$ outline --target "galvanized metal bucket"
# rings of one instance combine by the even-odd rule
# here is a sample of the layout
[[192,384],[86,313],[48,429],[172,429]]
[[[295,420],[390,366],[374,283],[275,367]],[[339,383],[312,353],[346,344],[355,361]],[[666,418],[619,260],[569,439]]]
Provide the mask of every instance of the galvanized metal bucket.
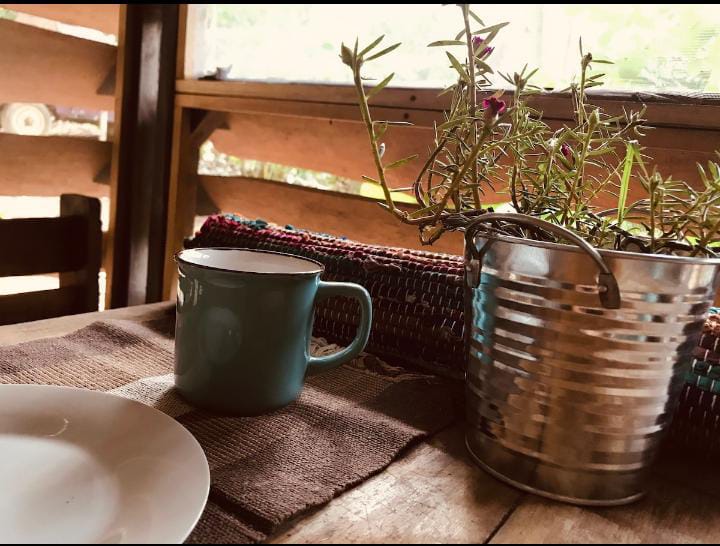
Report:
[[[563,501],[586,505],[616,505],[631,502],[642,496],[644,479],[676,404],[683,377],[719,283],[720,260],[598,251],[569,231],[540,220],[517,214],[486,214],[466,229],[466,313],[469,356],[467,374],[467,445],[475,460],[491,474],[521,489]],[[575,246],[478,233],[483,225],[499,221],[525,224],[561,235]]]

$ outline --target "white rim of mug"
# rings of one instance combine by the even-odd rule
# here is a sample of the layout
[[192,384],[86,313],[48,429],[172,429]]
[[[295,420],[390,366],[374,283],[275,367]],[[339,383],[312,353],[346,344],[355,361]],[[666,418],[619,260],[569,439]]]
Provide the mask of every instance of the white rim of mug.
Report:
[[[234,247],[197,247],[184,249],[174,254],[174,260],[179,264],[215,271],[231,273],[238,273],[246,275],[275,276],[313,276],[321,274],[325,271],[325,266],[318,261],[302,256],[287,253],[257,249],[242,248]],[[194,263],[183,259],[181,255],[183,252],[194,251],[207,251],[210,250],[236,251],[275,255],[292,258],[310,263],[316,265],[318,269],[311,271],[287,272],[274,272],[244,271]]]

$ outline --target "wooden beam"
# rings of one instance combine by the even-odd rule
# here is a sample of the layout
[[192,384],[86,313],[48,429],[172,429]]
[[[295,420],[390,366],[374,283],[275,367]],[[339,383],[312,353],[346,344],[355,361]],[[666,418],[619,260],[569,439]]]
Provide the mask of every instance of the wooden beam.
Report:
[[0,20],[0,74],[4,75],[0,89],[0,103],[21,102],[32,102],[63,106],[80,107],[91,110],[113,110],[113,97],[98,94],[106,75],[115,62],[116,48],[110,45],[62,34],[7,20]]
[[0,4],[0,6],[10,10],[72,25],[98,30],[106,34],[118,35],[119,4]]
[[[228,117],[229,130],[216,130],[210,138],[219,151],[242,158],[271,162],[329,173],[359,181],[363,175],[377,177],[364,124],[354,121],[253,114],[233,114]],[[431,129],[423,127],[391,128],[387,131],[385,159],[391,161],[419,153],[423,159],[433,142],[434,135]],[[388,172],[388,180],[393,187],[410,186],[422,165],[422,158]]]
[[[368,139],[363,124],[353,121],[254,114],[231,114],[228,119],[230,130],[215,130],[209,138],[220,152],[243,158],[271,162],[329,173],[359,181],[362,175],[374,176],[375,168],[369,149]],[[675,148],[656,146],[647,148],[648,155],[655,158],[655,163],[661,171],[696,185],[700,184],[696,162],[704,163],[715,156],[713,152],[681,149],[708,145],[696,134],[708,131],[669,129],[657,129],[649,133],[647,140],[654,139],[658,144],[670,145],[668,132],[675,132]],[[433,143],[433,132],[430,128],[413,127],[409,128],[390,128],[386,140],[386,160],[391,161],[417,153],[421,158],[387,174],[392,187],[407,187],[415,178]],[[499,193],[485,193],[485,203],[497,203],[507,201],[507,194],[498,186]],[[602,196],[597,205],[609,208],[615,206],[612,196]],[[640,185],[633,185],[630,200],[643,197]]]
[[197,174],[199,148],[191,146],[190,140],[192,131],[191,122],[191,112],[176,105],[173,124],[170,183],[168,197],[168,209],[166,232],[166,242],[164,255],[163,294],[163,299],[171,299],[175,297],[177,271],[174,259],[174,254],[183,248],[184,239],[192,234],[197,206],[197,195],[198,191]]
[[[182,107],[214,111],[220,111],[236,113],[263,113],[296,117],[356,121],[361,118],[357,104],[341,104],[323,103],[312,101],[286,101],[270,99],[177,94],[176,103]],[[441,112],[436,110],[424,110],[390,107],[374,107],[373,112],[374,117],[379,120],[402,121],[425,127],[432,127],[435,121],[441,119]]]
[[92,180],[111,159],[111,143],[86,138],[64,137],[37,137],[0,133],[0,195],[55,196],[65,193],[78,193],[84,195],[100,197],[109,195],[108,186],[96,183]]
[[[654,126],[711,129],[720,129],[720,99],[709,97],[705,98],[679,95],[632,93],[598,91],[589,93],[590,101],[609,113],[620,114],[623,108],[636,110],[643,104],[647,105],[646,116]],[[346,85],[295,83],[269,83],[250,81],[221,81],[181,80],[175,83],[177,91],[182,94],[247,99],[260,99],[289,102],[314,103],[329,105],[349,105],[357,107],[357,99],[354,87]],[[414,110],[427,110],[440,112],[449,107],[448,95],[438,96],[441,90],[434,88],[387,88],[373,100],[373,106]],[[545,119],[572,120],[572,101],[567,93],[549,92],[533,98],[532,105],[543,112]],[[511,97],[511,93],[507,91],[506,96]]]
[[290,224],[300,228],[340,236],[366,243],[460,254],[463,250],[462,239],[459,233],[448,233],[431,247],[420,245],[417,227],[401,223],[380,207],[377,201],[363,197],[323,190],[312,189],[284,183],[245,178],[200,176],[201,184],[223,212],[234,212],[253,219],[258,218],[282,225]]
[[112,232],[113,258],[110,306],[115,307],[160,301],[162,289],[171,141],[178,16],[178,4],[129,4],[123,6],[119,40],[118,79],[119,91],[117,109],[120,113],[114,144],[112,182],[114,200],[111,227]]
[[[178,94],[176,98],[177,104],[183,107],[238,114],[265,114],[276,119],[280,116],[296,118],[359,122],[359,112],[356,105],[346,104],[331,104],[303,101],[285,101],[281,100],[197,95],[186,95]],[[720,130],[684,128],[658,127],[648,131],[641,141],[644,145],[651,147],[686,150],[712,153],[720,147]],[[441,121],[441,111],[408,109],[392,107],[374,107],[373,112],[375,119],[385,119],[393,121],[407,121],[414,124],[417,128],[431,128],[435,122]],[[553,128],[559,128],[565,124],[564,120],[548,119],[548,124]],[[404,128],[398,131],[409,130]]]

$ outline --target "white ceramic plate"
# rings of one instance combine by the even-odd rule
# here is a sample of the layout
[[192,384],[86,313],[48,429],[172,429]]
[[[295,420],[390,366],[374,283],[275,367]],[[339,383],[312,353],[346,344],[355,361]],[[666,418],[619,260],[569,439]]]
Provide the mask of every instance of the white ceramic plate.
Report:
[[37,385],[0,385],[0,543],[182,543],[197,523],[207,501],[210,480],[207,460],[198,442],[185,428],[170,417],[144,404],[114,395],[80,389]]

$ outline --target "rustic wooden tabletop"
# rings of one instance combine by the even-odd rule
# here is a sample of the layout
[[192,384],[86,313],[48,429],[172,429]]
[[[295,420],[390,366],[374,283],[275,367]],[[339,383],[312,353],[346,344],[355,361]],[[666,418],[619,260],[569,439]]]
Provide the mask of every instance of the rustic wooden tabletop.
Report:
[[[676,459],[667,456],[656,465],[652,473],[647,496],[636,504],[624,507],[591,509],[566,505],[521,492],[494,479],[473,464],[465,451],[461,424],[457,424],[411,448],[384,471],[342,494],[328,504],[291,521],[273,537],[273,542],[284,543],[415,543],[419,542],[526,543],[620,543],[716,542],[720,533],[720,469],[690,458]],[[0,327],[0,346],[65,334],[102,318],[144,320],[159,316],[165,303],[147,305]]]

